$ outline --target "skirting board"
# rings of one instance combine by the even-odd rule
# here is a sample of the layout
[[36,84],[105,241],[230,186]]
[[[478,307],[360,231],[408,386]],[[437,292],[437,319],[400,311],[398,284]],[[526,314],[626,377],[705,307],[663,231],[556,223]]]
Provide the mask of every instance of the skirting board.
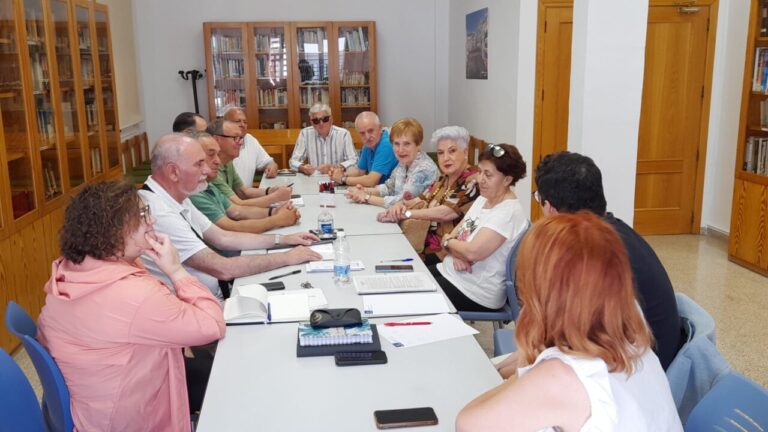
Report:
[[700,233],[703,235],[713,236],[714,237],[721,238],[727,241],[729,238],[729,232],[712,226],[708,225],[701,228]]

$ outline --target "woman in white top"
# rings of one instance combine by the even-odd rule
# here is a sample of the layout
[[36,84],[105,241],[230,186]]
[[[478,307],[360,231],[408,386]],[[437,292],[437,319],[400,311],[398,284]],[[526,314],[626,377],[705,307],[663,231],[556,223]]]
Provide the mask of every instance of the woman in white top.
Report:
[[516,325],[517,351],[502,365],[519,367],[507,381],[470,402],[458,415],[457,431],[533,431],[546,430],[577,431],[683,431],[666,377],[656,356],[650,348],[652,337],[634,297],[631,272],[626,252],[616,232],[596,215],[586,212],[551,216],[535,224],[523,240],[517,260],[517,290],[522,306]]
[[442,263],[427,262],[428,268],[456,308],[463,311],[492,311],[501,308],[507,300],[503,282],[507,257],[516,239],[527,224],[527,217],[512,187],[526,175],[526,164],[516,147],[508,144],[491,145],[479,156],[477,183],[480,194],[459,224],[442,239],[442,247],[448,253]]

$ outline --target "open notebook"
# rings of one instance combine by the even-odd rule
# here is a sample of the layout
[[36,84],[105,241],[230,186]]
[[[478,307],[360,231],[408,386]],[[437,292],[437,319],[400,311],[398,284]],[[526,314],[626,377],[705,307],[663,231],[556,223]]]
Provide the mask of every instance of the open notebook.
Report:
[[309,289],[268,292],[261,284],[249,284],[234,288],[231,297],[225,301],[223,313],[225,321],[228,325],[304,321],[308,320],[311,310],[327,306],[327,301],[321,289]]

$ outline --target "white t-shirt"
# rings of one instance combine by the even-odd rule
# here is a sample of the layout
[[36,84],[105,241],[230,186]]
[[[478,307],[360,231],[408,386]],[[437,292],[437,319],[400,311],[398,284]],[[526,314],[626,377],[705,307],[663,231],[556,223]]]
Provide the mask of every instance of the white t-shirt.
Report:
[[268,165],[272,163],[273,159],[264,149],[255,137],[250,134],[246,134],[244,138],[244,144],[241,149],[238,157],[233,160],[233,164],[236,172],[243,181],[246,186],[251,188],[256,171],[262,171],[266,169]]
[[527,225],[527,217],[518,199],[507,199],[489,209],[483,208],[487,201],[483,196],[477,198],[461,222],[457,237],[460,241],[471,241],[480,230],[484,228],[492,230],[506,238],[505,242],[484,260],[472,264],[472,272],[459,272],[454,269],[453,258],[449,253],[437,267],[441,274],[470,299],[479,304],[488,308],[495,309],[501,308],[507,299],[504,284],[506,262],[509,252],[518,236]]
[[[154,229],[169,236],[172,243],[177,248],[180,260],[187,271],[210,289],[215,296],[222,301],[223,297],[218,283],[218,279],[207,273],[195,269],[185,264],[185,261],[196,253],[209,247],[201,239],[204,233],[213,223],[194,206],[188,198],[179,203],[167,193],[167,191],[150,176],[145,183],[152,191],[140,190],[140,194],[145,203],[150,206],[152,216],[156,219]],[[142,255],[142,261],[146,269],[152,274],[163,281],[169,287],[174,287],[171,282],[149,257]]]
[[667,378],[656,355],[649,349],[640,357],[632,375],[621,372],[610,373],[605,362],[601,358],[581,357],[565,354],[556,347],[552,347],[543,351],[536,359],[533,365],[518,369],[518,376],[521,377],[540,362],[549,359],[559,359],[572,368],[587,392],[590,401],[591,415],[580,430],[581,432],[594,431],[606,432],[617,431],[679,432],[683,430],[671,393]]

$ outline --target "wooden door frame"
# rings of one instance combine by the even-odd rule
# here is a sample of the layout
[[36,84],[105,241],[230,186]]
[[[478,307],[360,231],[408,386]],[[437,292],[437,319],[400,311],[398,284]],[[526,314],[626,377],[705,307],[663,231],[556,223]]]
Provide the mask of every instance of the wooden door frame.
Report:
[[[717,32],[717,23],[719,0],[691,0],[687,1],[661,0],[649,0],[649,7],[658,6],[706,6],[710,8],[707,41],[701,117],[700,123],[694,190],[693,213],[690,229],[690,233],[700,233],[707,148],[713,74],[715,41]],[[573,7],[573,0],[539,0],[538,7],[535,89],[532,165],[532,188],[535,189],[535,164],[540,159],[541,134],[540,126],[542,113],[542,102],[540,96],[543,86],[543,75],[541,71],[543,59],[543,36],[546,8],[553,7]],[[531,213],[536,204],[531,197]]]

